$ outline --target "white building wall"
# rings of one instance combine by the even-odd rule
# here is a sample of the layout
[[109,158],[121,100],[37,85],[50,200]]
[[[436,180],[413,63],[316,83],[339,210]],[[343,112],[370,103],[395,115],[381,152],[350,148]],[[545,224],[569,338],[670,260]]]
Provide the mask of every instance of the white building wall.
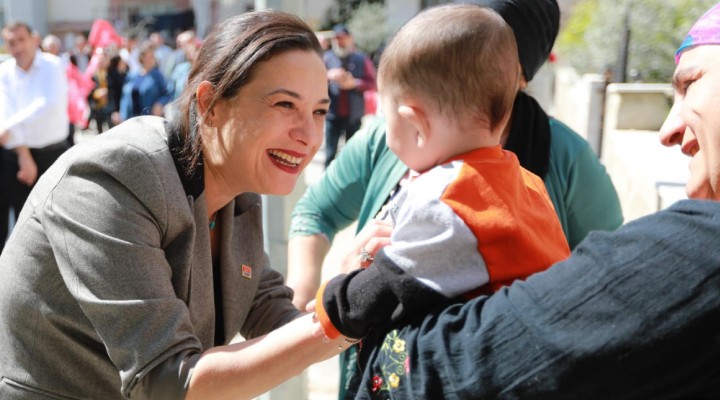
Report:
[[47,0],[48,8],[48,17],[50,21],[55,22],[91,21],[97,19],[108,19],[109,7],[110,5],[109,0]]
[[2,0],[5,21],[3,23],[13,20],[18,20],[23,21],[31,25],[31,27],[40,33],[40,35],[44,35],[48,33],[48,17],[47,12],[48,0]]

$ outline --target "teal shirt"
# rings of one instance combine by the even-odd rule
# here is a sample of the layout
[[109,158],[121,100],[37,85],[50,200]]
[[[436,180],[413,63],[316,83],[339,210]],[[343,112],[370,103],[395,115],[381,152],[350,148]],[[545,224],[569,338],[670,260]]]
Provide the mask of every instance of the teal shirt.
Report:
[[560,121],[550,118],[551,136],[551,148],[549,169],[544,182],[557,213],[571,249],[581,242],[590,231],[597,230],[611,231],[623,224],[623,217],[619,199],[610,177],[587,141]]
[[365,130],[357,133],[347,143],[336,159],[331,163],[320,180],[308,189],[296,205],[291,216],[290,237],[317,234],[323,234],[332,242],[335,234],[357,220],[359,231],[369,219],[374,217],[385,203],[389,195],[408,169],[387,147],[385,139],[385,121],[379,117]]
[[[309,188],[294,208],[291,219],[290,237],[317,234],[324,234],[331,242],[338,231],[358,220],[358,231],[377,214],[408,168],[387,148],[385,137],[385,121],[379,118],[368,129],[355,135],[329,167],[319,182]],[[564,124],[551,118],[551,152],[549,169],[544,181],[569,244],[572,249],[592,230],[614,230],[622,224],[623,218],[617,193],[605,169],[586,141]]]

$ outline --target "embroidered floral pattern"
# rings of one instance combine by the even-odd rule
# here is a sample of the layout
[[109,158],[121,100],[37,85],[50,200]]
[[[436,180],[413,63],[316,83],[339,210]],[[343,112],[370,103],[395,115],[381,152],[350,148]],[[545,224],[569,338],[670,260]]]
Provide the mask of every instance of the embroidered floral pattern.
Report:
[[391,388],[396,388],[398,387],[400,382],[400,377],[395,373],[393,373],[389,376],[388,381],[388,382]]
[[373,376],[371,383],[371,392],[376,395],[379,396],[399,387],[403,379],[410,371],[409,360],[406,349],[406,342],[398,334],[398,330],[394,330],[386,335],[380,348],[379,360],[381,360],[379,373]]
[[392,348],[395,353],[403,353],[405,350],[405,341],[401,339],[397,339],[394,343],[392,347]]
[[372,379],[372,392],[376,392],[380,389],[382,388],[383,380],[381,376],[375,375]]

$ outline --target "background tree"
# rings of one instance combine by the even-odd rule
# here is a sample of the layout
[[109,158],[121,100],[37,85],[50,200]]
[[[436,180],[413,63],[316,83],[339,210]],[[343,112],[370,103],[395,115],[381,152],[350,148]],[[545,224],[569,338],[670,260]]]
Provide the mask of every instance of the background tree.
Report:
[[356,47],[361,51],[369,55],[377,65],[379,58],[379,54],[384,46],[389,34],[387,24],[387,14],[385,6],[379,3],[362,2],[355,10],[347,24],[349,31],[352,33]]
[[[370,56],[377,67],[380,54],[390,34],[387,23],[387,11],[383,1],[375,1],[371,0],[357,1],[336,0],[336,4],[331,7],[326,15],[326,19],[323,24],[323,29],[330,30],[337,24],[341,23],[345,24],[352,35],[356,48]],[[350,8],[352,3],[354,8]]]
[[363,3],[384,5],[384,0],[335,0],[334,4],[330,6],[326,12],[324,21],[322,25],[322,29],[327,30],[332,29],[333,26],[339,23],[347,23],[352,17],[356,9]]
[[636,70],[645,82],[669,82],[674,70],[673,58],[674,52],[681,43],[694,21],[712,6],[716,4],[718,0],[584,0],[576,5],[571,16],[559,36],[557,43],[557,51],[560,61],[570,65],[582,73],[601,73],[608,67],[614,67],[618,59],[625,17],[628,12],[631,34],[629,44],[627,71]]

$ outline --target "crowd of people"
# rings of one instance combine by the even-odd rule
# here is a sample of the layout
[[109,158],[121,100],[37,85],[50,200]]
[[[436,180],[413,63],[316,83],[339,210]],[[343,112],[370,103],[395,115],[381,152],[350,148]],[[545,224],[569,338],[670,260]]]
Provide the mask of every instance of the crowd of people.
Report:
[[[122,38],[105,20],[97,20],[87,39],[82,33],[75,33],[71,48],[64,50],[62,41],[55,35],[48,35],[41,39],[31,26],[22,22],[10,23],[3,28],[3,40],[12,58],[0,68],[0,88],[3,98],[1,129],[10,132],[16,138],[2,147],[2,170],[0,174],[0,186],[4,188],[0,196],[0,252],[3,247],[12,225],[8,212],[17,220],[23,205],[38,177],[68,148],[74,145],[75,131],[91,128],[100,134],[131,117],[150,114],[161,116],[172,113],[168,103],[181,94],[200,45],[193,31],[185,31],[177,35],[176,48],[172,49],[165,44],[160,33],[154,32],[143,42]],[[60,132],[64,132],[64,141],[58,140]]]
[[109,25],[96,23],[92,30],[106,29],[113,33],[95,33],[91,31],[89,40],[81,33],[75,34],[74,47],[62,53],[61,41],[55,35],[47,35],[42,42],[42,50],[60,57],[66,66],[69,88],[69,112],[72,129],[76,127],[87,128],[90,121],[95,121],[94,128],[100,133],[134,116],[153,114],[163,116],[170,101],[177,98],[185,83],[200,44],[193,31],[183,31],[177,35],[174,49],[166,45],[161,32],[151,32],[145,40],[138,40],[137,36],[125,38],[117,35]]
[[[7,227],[8,208],[15,209],[16,227],[0,251],[0,398],[205,399],[252,399],[317,362],[342,353],[340,399],[714,399],[720,397],[720,253],[716,249],[720,227],[720,113],[716,97],[720,82],[720,3],[698,20],[676,52],[675,100],[659,135],[662,145],[675,146],[691,158],[687,200],[623,226],[619,202],[609,176],[585,140],[545,112],[524,90],[549,55],[559,30],[560,11],[556,0],[480,0],[427,8],[407,22],[388,43],[377,68],[353,47],[349,31],[341,24],[330,48],[298,16],[271,10],[242,13],[218,24],[201,45],[190,31],[178,35],[175,51],[155,33],[145,43],[129,37],[126,46],[106,25],[77,40],[67,53],[53,35],[41,40],[28,24],[14,21],[1,29],[11,59],[0,65],[0,223]],[[308,190],[293,211],[289,248],[288,280],[270,267],[263,243],[261,195],[288,195],[320,147],[343,133],[349,138],[342,152],[331,153],[322,179]],[[358,233],[346,252],[340,275],[320,284],[321,266],[336,232],[358,219]],[[358,133],[352,105],[377,86],[382,114],[370,128]],[[74,146],[71,127],[84,125],[90,117],[103,134]]]

